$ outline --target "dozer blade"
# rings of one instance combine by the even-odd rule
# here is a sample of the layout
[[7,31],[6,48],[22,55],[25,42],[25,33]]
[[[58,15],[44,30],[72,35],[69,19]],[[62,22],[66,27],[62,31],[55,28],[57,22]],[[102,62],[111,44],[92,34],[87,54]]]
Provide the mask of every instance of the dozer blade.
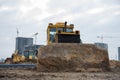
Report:
[[39,49],[38,56],[38,62],[37,69],[38,71],[55,72],[62,72],[60,71],[66,72],[66,71],[68,72],[73,71],[71,72],[88,71],[95,71],[93,72],[102,71],[109,71],[109,61],[108,54],[107,50],[100,48],[92,44],[88,44],[68,43],[55,43],[57,44],[52,44],[45,46],[44,46]]

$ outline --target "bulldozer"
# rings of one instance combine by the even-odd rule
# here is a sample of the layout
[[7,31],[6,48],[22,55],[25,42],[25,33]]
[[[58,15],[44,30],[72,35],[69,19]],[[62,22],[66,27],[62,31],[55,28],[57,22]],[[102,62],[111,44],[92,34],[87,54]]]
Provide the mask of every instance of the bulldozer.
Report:
[[67,24],[66,20],[65,23],[61,22],[59,22],[53,25],[53,23],[49,23],[47,30],[47,43],[48,45],[52,43],[81,43],[80,34],[80,32],[78,30],[74,31],[73,32],[74,26],[74,24],[67,25]]
[[23,54],[19,54],[18,50],[16,50],[12,55],[12,62],[10,63],[18,63],[16,64],[21,63],[27,63],[31,62],[32,63],[36,63],[37,61],[37,51],[30,50],[28,51],[24,51]]
[[64,22],[59,22],[55,24],[51,23],[48,24],[47,33],[47,45],[40,48],[39,48],[38,52],[37,71],[46,72],[73,72],[90,71],[94,72],[103,71],[108,71],[109,69],[109,59],[107,50],[96,46],[97,45],[86,43],[87,44],[82,43],[82,41],[80,37],[80,31],[76,30],[75,32],[74,29],[74,24],[72,24],[68,25],[66,21]]

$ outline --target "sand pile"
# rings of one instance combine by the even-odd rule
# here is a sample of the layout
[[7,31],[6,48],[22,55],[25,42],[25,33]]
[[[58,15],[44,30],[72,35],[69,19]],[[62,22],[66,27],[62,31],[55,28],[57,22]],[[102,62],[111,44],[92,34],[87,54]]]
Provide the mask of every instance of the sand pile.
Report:
[[77,72],[84,71],[96,71],[94,72],[101,71],[108,71],[109,69],[109,61],[108,54],[107,50],[100,48],[92,44],[78,44],[72,43],[74,44],[66,43],[59,43],[57,44],[53,44],[41,47],[39,50],[38,58],[38,62],[37,69],[38,71],[53,72],[75,72],[79,71]]

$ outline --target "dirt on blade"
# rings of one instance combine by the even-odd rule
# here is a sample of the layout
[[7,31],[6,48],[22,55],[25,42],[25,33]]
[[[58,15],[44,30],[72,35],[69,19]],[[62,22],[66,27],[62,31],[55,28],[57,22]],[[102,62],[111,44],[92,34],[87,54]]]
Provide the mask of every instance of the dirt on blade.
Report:
[[69,43],[55,43],[57,44],[52,44],[45,46],[44,46],[39,49],[38,62],[37,69],[38,71],[49,72],[79,72],[83,71],[92,72],[107,71],[111,70],[109,68],[109,61],[108,54],[107,50],[100,48],[92,44],[81,44],[71,43],[73,44]]

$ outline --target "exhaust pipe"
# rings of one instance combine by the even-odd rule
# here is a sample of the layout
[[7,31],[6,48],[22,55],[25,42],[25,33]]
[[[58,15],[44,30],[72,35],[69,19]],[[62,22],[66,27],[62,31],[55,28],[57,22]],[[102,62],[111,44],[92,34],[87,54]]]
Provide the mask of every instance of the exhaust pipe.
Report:
[[65,25],[64,32],[68,31],[67,30],[67,21],[65,21]]

